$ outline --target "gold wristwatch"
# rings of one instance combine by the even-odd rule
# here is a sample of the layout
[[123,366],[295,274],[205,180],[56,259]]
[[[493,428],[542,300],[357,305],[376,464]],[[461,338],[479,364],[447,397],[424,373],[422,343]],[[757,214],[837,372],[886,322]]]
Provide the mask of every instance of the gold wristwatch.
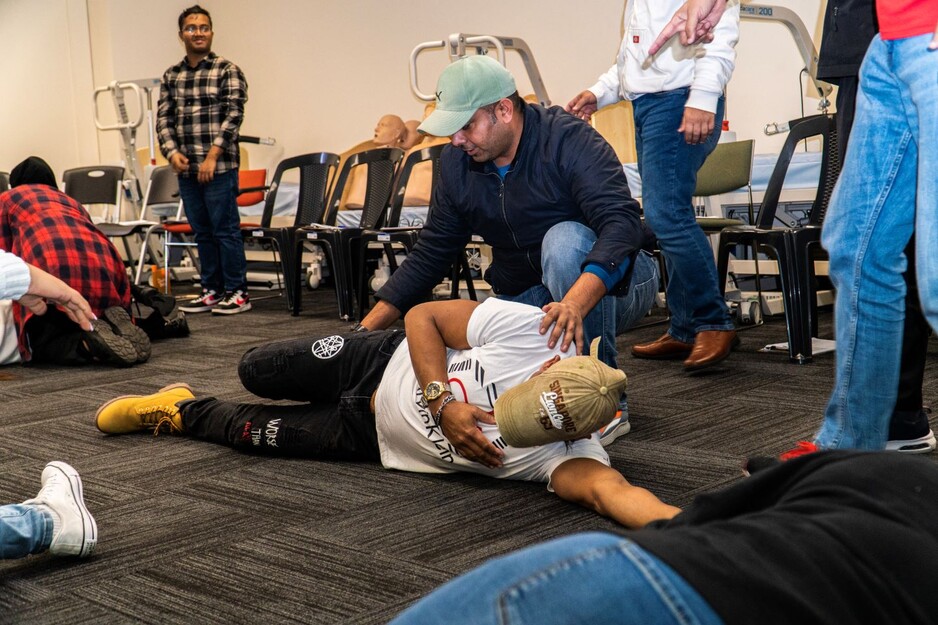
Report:
[[427,384],[423,390],[423,395],[424,399],[428,404],[433,401],[439,398],[443,393],[447,392],[452,393],[450,385],[446,382],[438,381],[432,381]]

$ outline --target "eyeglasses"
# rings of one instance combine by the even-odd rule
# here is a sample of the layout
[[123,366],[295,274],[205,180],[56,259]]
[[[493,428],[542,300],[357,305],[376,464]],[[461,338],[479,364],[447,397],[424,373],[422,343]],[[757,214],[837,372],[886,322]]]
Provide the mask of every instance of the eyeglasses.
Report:
[[191,25],[187,26],[182,30],[187,34],[192,35],[198,32],[202,34],[207,34],[212,32],[212,26],[205,24],[200,25]]

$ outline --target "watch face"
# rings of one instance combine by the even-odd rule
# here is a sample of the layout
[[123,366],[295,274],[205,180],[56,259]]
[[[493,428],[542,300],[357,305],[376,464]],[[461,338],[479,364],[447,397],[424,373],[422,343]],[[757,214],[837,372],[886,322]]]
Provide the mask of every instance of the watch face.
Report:
[[425,389],[424,394],[427,401],[432,401],[438,398],[444,391],[448,390],[446,384],[436,381],[428,383]]

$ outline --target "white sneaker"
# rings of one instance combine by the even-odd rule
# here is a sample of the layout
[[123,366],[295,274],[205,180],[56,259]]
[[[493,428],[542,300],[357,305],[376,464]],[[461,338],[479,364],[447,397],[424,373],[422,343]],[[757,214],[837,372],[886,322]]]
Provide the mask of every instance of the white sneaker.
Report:
[[212,314],[217,315],[221,314],[228,315],[249,311],[252,307],[248,293],[243,290],[238,290],[227,294],[217,305],[212,308]]
[[936,437],[933,431],[929,429],[928,433],[920,437],[912,439],[892,440],[887,441],[885,449],[889,451],[894,451],[902,453],[913,454],[928,453],[936,450]]
[[631,428],[629,418],[627,399],[623,394],[619,404],[619,409],[611,422],[599,430],[601,445],[605,447],[610,445],[619,438],[629,433]]
[[42,473],[41,480],[42,487],[35,498],[23,502],[24,505],[42,506],[49,511],[53,519],[53,531],[52,540],[48,550],[52,555],[69,555],[85,557],[93,553],[98,537],[96,522],[85,506],[81,479],[77,471],[65,462],[54,461],[47,464]]
[[178,309],[187,313],[192,313],[207,312],[212,310],[224,300],[215,290],[204,290],[200,296],[189,300],[180,304]]

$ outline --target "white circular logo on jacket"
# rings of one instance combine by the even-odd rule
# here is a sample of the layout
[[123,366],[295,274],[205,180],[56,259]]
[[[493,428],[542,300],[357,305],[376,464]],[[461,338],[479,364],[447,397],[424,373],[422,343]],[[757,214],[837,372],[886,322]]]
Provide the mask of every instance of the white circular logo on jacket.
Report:
[[344,339],[338,335],[334,335],[317,340],[313,343],[311,350],[314,356],[320,359],[330,359],[340,352],[344,344]]

